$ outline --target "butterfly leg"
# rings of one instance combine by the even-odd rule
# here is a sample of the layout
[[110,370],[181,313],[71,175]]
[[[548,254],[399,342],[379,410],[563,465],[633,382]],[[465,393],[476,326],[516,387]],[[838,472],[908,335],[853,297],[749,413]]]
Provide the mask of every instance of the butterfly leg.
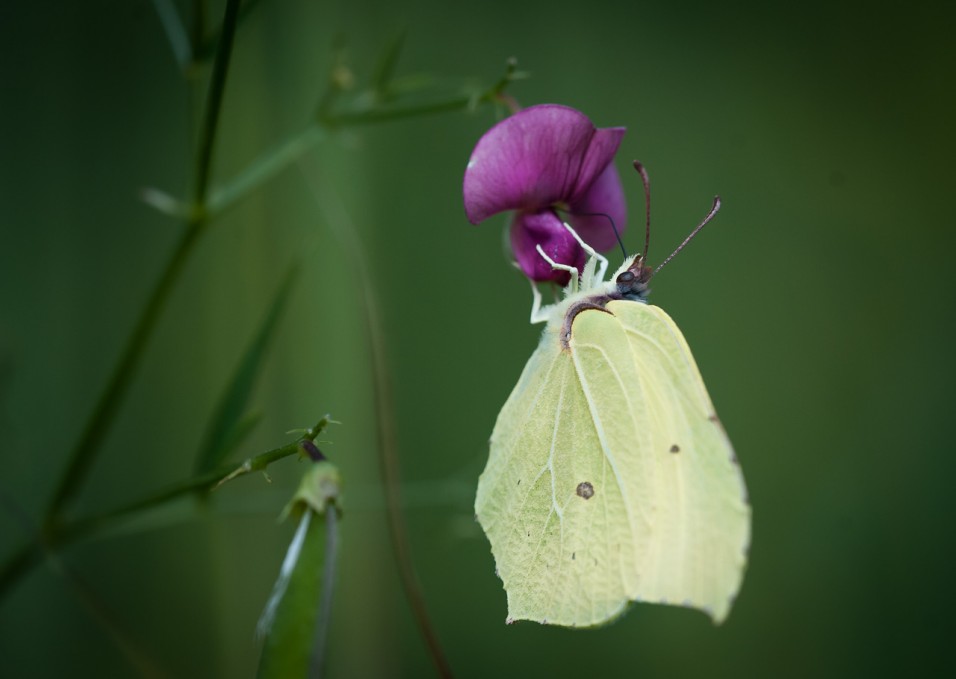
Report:
[[[585,289],[587,289],[603,282],[608,266],[608,260],[594,249],[582,239],[579,235],[568,223],[564,222],[563,225],[567,230],[575,239],[590,258],[585,267],[585,274],[582,283]],[[597,272],[596,277],[594,276],[595,260],[597,263]]]
[[532,290],[533,302],[530,318],[530,323],[535,324],[548,321],[555,305],[554,304],[542,305],[542,296],[538,287],[534,281],[529,279]]
[[547,317],[542,311],[542,300],[541,293],[534,281],[529,279],[532,291],[533,301],[530,319],[530,323],[534,324],[536,323],[543,322]]
[[579,273],[578,268],[567,265],[557,263],[546,254],[539,243],[536,247],[538,254],[555,270],[570,272],[571,276],[568,286],[570,289],[570,294],[576,293],[578,289]]

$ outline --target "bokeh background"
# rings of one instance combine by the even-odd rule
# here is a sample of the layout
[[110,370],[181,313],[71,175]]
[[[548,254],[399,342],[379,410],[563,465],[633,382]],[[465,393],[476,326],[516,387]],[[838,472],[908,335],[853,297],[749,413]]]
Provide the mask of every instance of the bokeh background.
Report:
[[[625,242],[640,248],[641,189],[629,161],[639,157],[652,173],[654,208],[652,262],[665,257],[721,194],[725,205],[716,221],[655,280],[654,299],[682,326],[742,463],[754,508],[753,548],[743,589],[727,623],[718,628],[695,611],[638,605],[611,626],[589,632],[505,624],[505,597],[471,506],[495,416],[536,343],[540,328],[527,325],[528,287],[502,256],[503,217],[474,228],[463,217],[460,180],[473,143],[497,118],[492,108],[340,130],[309,155],[310,177],[294,165],[218,219],[184,271],[119,419],[74,510],[76,516],[114,506],[187,476],[208,416],[291,261],[305,265],[253,400],[263,418],[239,457],[283,444],[286,430],[309,426],[326,411],[339,420],[322,448],[342,469],[346,487],[343,545],[331,640],[329,676],[429,676],[432,667],[402,594],[387,536],[361,293],[348,253],[329,225],[330,209],[364,242],[383,316],[395,401],[404,504],[414,557],[432,615],[453,667],[460,676],[893,676],[953,672],[956,445],[953,438],[956,212],[954,11],[944,3],[805,3],[417,2],[265,0],[241,26],[227,87],[213,176],[221,182],[306,125],[324,85],[336,36],[344,36],[349,64],[360,83],[401,27],[409,29],[399,72],[494,82],[511,56],[532,76],[509,89],[523,105],[553,101],[580,108],[598,125],[628,127],[619,158],[633,217]],[[183,227],[138,200],[144,185],[185,194],[208,69],[183,76],[151,4],[145,0],[93,0],[82,3],[3,3],[0,16],[0,480],[7,510],[0,517],[0,558],[24,540],[19,514],[38,518],[139,310]],[[304,468],[290,459],[222,489],[204,509],[184,503],[124,530],[67,548],[63,560],[85,584],[84,595],[46,563],[33,571],[0,603],[0,674],[7,676],[125,676],[138,674],[121,637],[167,676],[253,676],[259,649],[252,632],[293,530],[275,520]],[[221,16],[222,4],[206,3],[210,22]]]

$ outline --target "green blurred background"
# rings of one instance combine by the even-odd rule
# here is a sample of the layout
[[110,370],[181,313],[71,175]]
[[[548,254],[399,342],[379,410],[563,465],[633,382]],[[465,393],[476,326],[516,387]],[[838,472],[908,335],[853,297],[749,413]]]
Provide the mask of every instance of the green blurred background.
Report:
[[[954,305],[956,58],[953,11],[945,3],[873,4],[827,3],[414,2],[265,0],[240,28],[227,87],[213,177],[227,178],[306,124],[322,89],[336,35],[345,35],[349,62],[360,80],[402,26],[409,30],[399,72],[496,80],[509,56],[533,76],[509,89],[523,105],[555,101],[582,109],[597,125],[629,128],[618,159],[632,207],[628,246],[640,247],[641,190],[629,160],[644,161],[654,184],[653,262],[667,255],[721,194],[725,205],[716,221],[655,280],[654,299],[682,326],[742,463],[754,508],[753,548],[744,586],[728,622],[717,629],[699,612],[639,605],[614,624],[592,632],[505,624],[505,597],[471,506],[495,416],[536,343],[540,328],[528,326],[528,286],[502,257],[503,218],[473,228],[462,215],[461,177],[472,146],[496,118],[492,108],[341,130],[310,155],[328,204],[340,204],[366,247],[382,308],[396,403],[404,498],[412,548],[431,613],[454,669],[462,676],[898,676],[953,671],[956,447],[950,422],[956,376]],[[206,71],[183,78],[149,1],[98,0],[81,3],[4,3],[0,11],[0,488],[19,512],[38,518],[143,303],[182,227],[137,199],[144,185],[186,193]],[[322,436],[346,483],[346,509],[329,669],[330,676],[429,676],[432,667],[403,596],[389,547],[375,440],[368,346],[357,279],[302,170],[295,165],[217,219],[185,271],[74,514],[106,509],[186,477],[210,412],[291,261],[306,264],[253,400],[264,416],[241,457],[283,444],[289,429],[309,426],[326,411],[342,422]],[[304,468],[290,459],[224,488],[198,514],[186,503],[126,530],[66,549],[64,561],[88,588],[88,602],[48,564],[35,569],[0,605],[0,675],[122,677],[138,673],[96,610],[103,610],[156,666],[172,677],[252,677],[259,653],[253,630],[294,528],[275,520]],[[22,543],[21,522],[0,513],[0,558]]]

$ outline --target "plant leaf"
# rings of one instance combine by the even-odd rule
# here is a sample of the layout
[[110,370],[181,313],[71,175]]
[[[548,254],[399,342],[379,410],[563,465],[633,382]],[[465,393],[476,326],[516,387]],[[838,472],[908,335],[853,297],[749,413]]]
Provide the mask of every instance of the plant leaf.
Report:
[[204,472],[215,468],[240,445],[258,421],[258,417],[247,412],[247,404],[262,367],[280,318],[297,275],[298,267],[294,265],[289,271],[272,301],[271,305],[255,337],[246,350],[233,375],[231,382],[221,397],[196,458],[196,472]]
[[372,78],[371,87],[378,101],[386,101],[390,95],[391,84],[404,43],[407,33],[407,29],[402,29],[385,48],[382,53],[377,67]]
[[298,529],[284,561],[280,574],[259,624],[259,631],[265,638],[257,676],[263,679],[291,677],[319,676],[324,663],[338,542],[338,511],[337,502],[340,480],[336,467],[329,462],[320,462],[311,466],[304,476],[292,503],[301,515]]

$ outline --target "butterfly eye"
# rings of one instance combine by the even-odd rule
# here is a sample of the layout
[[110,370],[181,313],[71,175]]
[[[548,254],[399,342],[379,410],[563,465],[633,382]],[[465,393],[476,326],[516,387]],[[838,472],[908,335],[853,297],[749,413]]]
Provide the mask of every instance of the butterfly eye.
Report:
[[636,277],[632,271],[628,270],[618,275],[617,280],[616,278],[617,283],[621,283],[625,284],[634,281]]

